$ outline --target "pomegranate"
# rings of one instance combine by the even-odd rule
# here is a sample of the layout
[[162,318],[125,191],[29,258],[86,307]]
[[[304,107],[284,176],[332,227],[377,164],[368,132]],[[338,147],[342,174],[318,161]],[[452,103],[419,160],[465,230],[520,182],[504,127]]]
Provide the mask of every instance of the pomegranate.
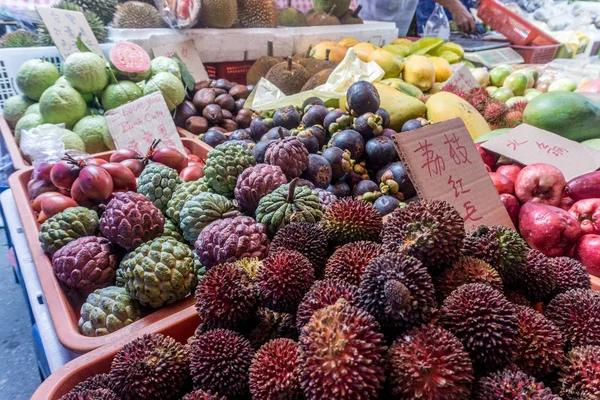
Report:
[[136,178],[132,171],[126,166],[121,163],[107,163],[100,166],[104,169],[110,174],[113,182],[113,190],[125,190],[136,191]]
[[114,152],[110,157],[110,162],[120,162],[124,160],[130,159],[134,159],[140,157],[140,154],[132,150],[128,149],[122,149]]
[[110,174],[100,166],[91,165],[83,168],[80,173],[78,180],[79,180],[79,186],[82,192],[89,198],[93,200],[104,200],[108,199],[113,190],[114,185]]
[[197,180],[204,176],[204,173],[202,168],[195,166],[189,166],[185,168],[180,172],[179,176],[182,180],[186,182],[193,181]]
[[123,165],[130,169],[136,178],[140,176],[144,168],[144,164],[142,160],[140,159],[127,159],[120,162]]

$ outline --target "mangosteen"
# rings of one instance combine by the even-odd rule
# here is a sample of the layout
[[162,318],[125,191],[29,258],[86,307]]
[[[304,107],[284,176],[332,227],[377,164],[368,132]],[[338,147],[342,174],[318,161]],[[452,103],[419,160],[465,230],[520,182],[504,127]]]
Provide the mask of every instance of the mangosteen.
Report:
[[220,132],[224,134],[228,132],[227,130],[222,127],[218,126],[213,126],[209,128],[207,132],[213,130]]
[[392,140],[385,136],[379,136],[368,141],[365,146],[366,164],[369,170],[375,171],[384,166],[397,160],[398,158],[398,154]]
[[352,169],[353,160],[351,158],[349,151],[345,151],[337,147],[331,147],[323,150],[322,156],[330,163],[332,170],[332,179],[335,180],[339,179]]
[[202,137],[202,141],[203,141],[213,148],[227,141],[227,137],[222,133],[217,130],[212,129],[204,133]]
[[339,109],[337,109],[329,112],[325,117],[323,123],[325,130],[331,134],[341,131],[347,128],[351,128],[353,124],[353,117],[347,113]]
[[317,124],[322,125],[325,118],[329,112],[326,106],[319,105],[314,105],[309,107],[305,113],[302,118],[302,124],[307,127],[309,127]]
[[234,140],[253,140],[252,139],[248,132],[244,129],[238,129],[230,133],[229,140]]
[[380,185],[380,189],[382,193],[394,196],[400,200],[408,199],[416,195],[416,191],[409,177],[405,167],[399,160],[380,169],[376,174],[376,178]]
[[298,178],[298,180],[296,182],[296,186],[299,187],[305,186],[313,190],[315,189],[315,185],[309,180],[308,179]]
[[381,136],[389,137],[391,139],[393,135],[397,134],[398,133],[394,130],[389,128],[386,128],[382,130]]
[[379,109],[380,103],[380,97],[374,85],[366,81],[359,81],[352,84],[349,88],[346,95],[347,104],[347,108],[353,116],[358,116],[369,112],[374,113]]
[[287,106],[280,108],[274,113],[273,117],[274,125],[288,129],[292,129],[298,127],[301,122],[301,117],[297,109],[293,106]]
[[389,125],[391,121],[391,118],[389,112],[385,109],[380,107],[375,114],[380,116],[382,119],[382,124],[381,124],[383,128],[387,128]]
[[410,131],[421,128],[423,126],[420,120],[416,119],[411,119],[404,123],[404,124],[401,129],[401,133],[402,132]]
[[186,100],[178,106],[175,113],[174,121],[176,126],[183,128],[185,128],[186,121],[191,117],[197,115],[197,110],[194,104],[190,100]]
[[290,132],[285,128],[277,126],[272,128],[271,128],[268,132],[259,139],[262,141],[267,140],[271,140],[280,139],[280,132],[285,137],[290,136]]
[[264,163],[264,159],[267,147],[274,140],[266,140],[264,141],[260,141],[256,143],[252,150],[252,153],[257,163]]
[[346,197],[350,195],[350,187],[345,182],[339,181],[338,182],[330,184],[327,188],[326,190],[331,193],[335,195],[336,197],[341,198]]
[[383,125],[383,120],[380,115],[368,112],[356,118],[353,125],[354,129],[361,134],[365,141],[369,140],[375,137],[380,135],[383,130],[382,123]]
[[391,213],[400,206],[400,201],[396,198],[392,196],[388,195],[381,195],[373,204],[374,208],[383,216]]
[[309,163],[307,169],[303,172],[302,177],[314,183],[315,187],[325,189],[330,185],[332,176],[332,169],[328,161],[323,156],[315,154],[309,154]]
[[319,105],[324,106],[324,103],[320,98],[316,97],[312,96],[314,97],[310,97],[305,100],[302,105],[302,110],[306,111],[307,106],[312,105]]
[[262,118],[258,117],[254,117],[251,121],[249,126],[250,130],[250,134],[255,141],[259,141],[262,136],[267,133],[273,126],[268,126]]
[[300,131],[295,135],[302,143],[308,151],[308,152],[312,154],[316,154],[320,149],[318,139],[313,135],[311,131]]
[[360,133],[354,130],[347,129],[333,135],[329,143],[330,146],[338,147],[344,150],[349,150],[351,154],[351,158],[355,160],[360,160],[364,152],[365,147],[365,143],[363,138]]
[[[366,179],[359,182],[353,187],[352,194],[353,198],[363,198],[368,201],[373,201],[378,197],[374,197],[381,194],[379,190],[379,186],[372,180]],[[369,196],[362,196],[369,193]]]
[[327,137],[324,129],[322,125],[314,125],[310,127],[305,129],[305,131],[308,131],[312,133],[318,140],[319,144],[319,148],[324,147],[327,142]]
[[340,180],[345,182],[351,187],[353,187],[362,181],[370,179],[369,175],[365,167],[361,164],[354,164],[351,171],[347,172]]

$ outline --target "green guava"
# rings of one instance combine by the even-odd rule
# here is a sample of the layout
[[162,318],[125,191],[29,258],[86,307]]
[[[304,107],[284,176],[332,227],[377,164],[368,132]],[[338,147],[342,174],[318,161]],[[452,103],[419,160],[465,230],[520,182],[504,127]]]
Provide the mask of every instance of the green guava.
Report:
[[176,60],[168,57],[163,56],[159,56],[151,60],[151,76],[155,76],[157,74],[161,72],[168,72],[176,76],[181,81],[181,74],[179,66]]
[[501,87],[506,79],[512,72],[512,70],[506,66],[501,66],[494,67],[489,73],[489,78],[491,86]]
[[505,102],[509,99],[514,96],[513,92],[509,89],[504,87],[501,87],[497,89],[490,95],[494,98]]
[[88,52],[82,53],[74,53],[67,57],[62,67],[63,74],[67,81],[76,89],[81,92],[87,92],[92,93],[102,91],[108,84],[108,78],[106,72],[106,63],[104,59],[94,53]]
[[64,123],[67,129],[72,128],[79,120],[85,116],[87,108],[85,101],[79,92],[70,86],[62,85],[54,86],[46,90],[40,99],[40,111],[44,121],[51,124],[55,124]]
[[38,114],[32,113],[23,116],[17,123],[14,130],[14,134],[17,144],[20,142],[21,135],[23,130],[29,130],[40,125],[44,124],[42,116]]
[[523,96],[525,92],[528,87],[529,79],[528,75],[523,73],[517,72],[508,76],[503,83],[503,87],[507,88],[511,90],[515,96]]
[[9,97],[4,103],[3,112],[4,118],[9,126],[9,127],[14,128],[19,119],[21,119],[25,114],[30,106],[34,105],[34,101],[25,96],[19,95]]
[[91,116],[87,116],[83,118],[74,126],[73,131],[75,133],[79,136],[84,143],[86,152],[92,154],[103,152],[109,150],[105,143],[106,142],[105,138],[110,136],[105,118],[99,115],[95,115]]
[[60,78],[60,73],[54,64],[40,59],[31,59],[22,64],[18,70],[16,80],[17,86],[22,93],[33,100],[39,100],[45,90],[54,84]]
[[115,84],[108,85],[102,93],[101,100],[102,105],[105,111],[115,108],[142,97],[143,93],[141,88],[136,83],[129,81],[122,81]]
[[160,72],[154,76],[146,83],[143,94],[146,95],[159,91],[161,92],[169,110],[172,111],[180,104],[184,101],[186,92],[183,83],[173,74],[166,72]]

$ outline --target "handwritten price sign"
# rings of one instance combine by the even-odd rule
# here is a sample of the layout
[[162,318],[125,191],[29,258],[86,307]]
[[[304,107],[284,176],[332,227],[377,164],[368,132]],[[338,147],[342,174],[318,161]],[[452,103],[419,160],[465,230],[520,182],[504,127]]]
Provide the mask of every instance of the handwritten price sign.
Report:
[[537,163],[544,163],[553,165],[560,169],[568,180],[600,168],[600,151],[592,149],[555,134],[529,125],[524,124],[482,144],[484,148],[515,160],[526,165]]
[[420,129],[394,135],[393,140],[401,159],[405,165],[419,196],[425,199],[445,200],[454,206],[463,217],[467,230],[483,224],[490,225],[498,224],[513,228],[511,220],[502,203],[468,131],[460,117],[446,122],[430,125]]
[[154,47],[153,48],[154,57],[162,56],[171,57],[175,54],[179,56],[195,80],[203,80],[208,79],[208,75],[196,49],[194,40],[191,39],[186,41]]
[[128,149],[136,151],[141,154],[145,154],[155,140],[160,139],[162,143],[158,146],[174,147],[185,155],[185,150],[177,131],[170,113],[161,93],[156,92],[104,113],[109,130],[117,149]]

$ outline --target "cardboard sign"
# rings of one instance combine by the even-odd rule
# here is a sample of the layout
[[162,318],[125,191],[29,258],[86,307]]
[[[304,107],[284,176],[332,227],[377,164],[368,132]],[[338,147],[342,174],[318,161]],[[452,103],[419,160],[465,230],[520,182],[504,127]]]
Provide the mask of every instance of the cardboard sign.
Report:
[[453,85],[464,91],[468,93],[472,90],[480,87],[479,83],[475,78],[470,71],[469,67],[465,64],[461,63],[460,67],[455,70],[451,76],[442,86],[442,88],[448,85]]
[[193,77],[197,80],[203,80],[208,79],[208,75],[196,49],[193,39],[191,39],[186,41],[154,47],[153,48],[154,57],[163,56],[171,57],[174,53],[178,55],[184,63]]
[[95,53],[105,58],[97,40],[83,14],[78,11],[68,11],[55,8],[41,7],[36,8],[46,27],[51,37],[63,58],[65,59],[71,54],[79,52],[76,42],[79,35],[83,42]]
[[185,150],[181,141],[170,113],[161,93],[156,92],[111,110],[107,111],[104,115],[107,122],[109,131],[115,143],[117,149],[130,149],[144,155],[155,140],[161,139],[159,146],[174,147],[185,155]]
[[482,144],[483,148],[513,159],[525,165],[537,163],[544,163],[554,165],[562,171],[567,181],[573,178],[600,168],[600,151],[587,147],[576,142],[547,131],[525,124],[524,124]]
[[503,225],[514,229],[511,219],[502,203],[468,131],[460,117],[452,120],[427,126],[417,130],[400,133],[393,136],[395,146],[420,197],[429,200],[444,200],[454,206],[462,216],[467,230],[480,225]]

